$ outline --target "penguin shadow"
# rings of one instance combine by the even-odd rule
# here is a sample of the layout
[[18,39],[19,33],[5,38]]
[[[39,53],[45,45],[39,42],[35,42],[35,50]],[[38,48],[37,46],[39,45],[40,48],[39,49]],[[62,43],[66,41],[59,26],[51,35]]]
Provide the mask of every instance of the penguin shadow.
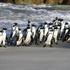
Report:
[[64,41],[66,42],[58,41],[58,44],[53,44],[53,47],[59,48],[63,48],[70,49],[70,42],[68,42]]
[[70,43],[66,42],[63,44],[63,48],[67,48],[70,49]]

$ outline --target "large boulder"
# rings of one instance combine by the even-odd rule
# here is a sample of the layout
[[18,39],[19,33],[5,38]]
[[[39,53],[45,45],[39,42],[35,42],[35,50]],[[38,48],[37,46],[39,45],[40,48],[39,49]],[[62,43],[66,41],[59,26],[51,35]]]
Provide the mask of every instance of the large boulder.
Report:
[[60,4],[64,1],[62,0],[15,0],[15,3],[18,4],[44,4],[42,3],[49,4],[59,4],[60,2]]
[[5,0],[5,2],[9,3],[13,3],[13,0]]
[[46,3],[49,4],[60,4],[64,1],[62,0],[47,0]]
[[18,4],[69,4],[70,6],[70,0],[0,0],[0,2],[2,2],[13,3]]
[[43,0],[15,0],[15,3],[18,4],[42,4],[43,2]]
[[32,4],[32,0],[15,0],[15,3],[18,4]]
[[44,0],[33,0],[33,4],[43,4],[44,2]]
[[[67,0],[63,2],[65,3],[65,4],[70,5],[70,0]],[[68,2],[66,2],[66,1],[67,1]]]

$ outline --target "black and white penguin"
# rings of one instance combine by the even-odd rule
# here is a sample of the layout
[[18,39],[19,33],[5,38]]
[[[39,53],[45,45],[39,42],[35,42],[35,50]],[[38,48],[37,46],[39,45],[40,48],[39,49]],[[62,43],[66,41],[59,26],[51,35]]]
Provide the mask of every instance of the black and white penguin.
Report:
[[69,29],[66,37],[66,40],[69,44],[70,42],[70,27]]
[[44,36],[46,36],[48,32],[48,23],[46,21],[44,24]]
[[46,21],[44,24],[44,42],[47,38],[48,32],[49,31],[48,24]]
[[57,16],[53,21],[52,21],[54,26],[57,25],[58,25],[59,21]]
[[64,30],[65,25],[65,21],[64,23],[63,19],[59,18],[58,21],[60,21],[61,25],[60,34],[61,39],[63,35],[62,34]]
[[44,29],[43,25],[40,25],[39,30],[39,42],[42,43],[43,41],[44,33]]
[[15,46],[16,46],[18,38],[19,38],[19,30],[18,23],[14,23],[12,29],[10,41],[10,45]]
[[6,44],[7,32],[6,33],[7,28],[3,28],[3,46],[5,47]]
[[23,34],[21,29],[19,27],[19,36],[18,34],[19,37],[17,41],[17,44],[15,45],[20,46],[22,44]]
[[58,44],[56,43],[58,43],[58,39],[60,30],[61,29],[57,27],[59,26],[55,25],[54,28],[53,36],[54,40],[54,43]]
[[30,27],[27,27],[26,37],[24,41],[24,45],[30,45],[31,41],[32,34],[31,29]]
[[0,31],[0,46],[4,46],[5,48],[6,42],[6,36],[7,36],[6,32],[7,28],[2,28]]
[[13,32],[12,37],[13,37],[19,33],[19,30],[18,23],[14,23],[13,28]]
[[2,46],[3,38],[3,29],[0,29],[0,46]]
[[31,30],[33,34],[32,33],[33,40],[35,38],[36,32],[36,28],[37,30],[36,25],[32,24]]
[[69,29],[69,25],[67,21],[65,24],[64,30],[62,34],[62,41],[66,41],[68,36]]
[[30,28],[31,29],[30,25],[30,21],[28,19],[28,24],[27,25],[23,31],[23,37],[25,40],[27,33],[27,29]]
[[32,24],[31,28],[32,36],[32,41],[34,45],[36,40],[36,38],[35,40],[36,36],[36,32],[37,28],[36,25]]
[[48,36],[46,41],[45,42],[45,43],[43,47],[47,47],[48,46],[52,47],[52,43],[53,37],[53,33],[54,31],[52,22],[51,24],[50,22],[49,27]]
[[65,35],[67,33],[69,29],[69,25],[67,21],[65,24],[64,30],[65,28]]

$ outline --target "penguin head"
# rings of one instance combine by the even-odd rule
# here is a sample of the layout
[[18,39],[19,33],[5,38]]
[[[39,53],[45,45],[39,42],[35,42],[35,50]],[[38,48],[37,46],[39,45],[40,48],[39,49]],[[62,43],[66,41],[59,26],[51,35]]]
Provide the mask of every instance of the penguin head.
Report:
[[43,27],[43,26],[42,22],[39,26],[39,28]]
[[45,29],[48,25],[48,23],[46,21],[44,24]]
[[13,27],[18,25],[18,23],[15,23],[14,22]]
[[28,23],[30,23],[30,20],[28,20]]
[[28,26],[27,29],[30,29],[30,26]]
[[44,29],[43,24],[40,24],[39,28],[42,29]]
[[19,27],[19,30],[18,28],[20,34],[22,31]]
[[54,29],[58,29],[58,27],[56,26],[54,26]]
[[65,24],[65,28],[68,28],[69,26],[67,21]]
[[57,21],[55,20],[51,21],[53,22]]
[[34,24],[32,24],[32,27],[36,27],[36,25]]
[[61,18],[59,18],[58,21],[62,22],[64,20]]
[[68,25],[68,22],[66,22],[65,25]]
[[58,17],[56,17],[55,20],[58,20]]
[[18,28],[19,31],[22,31],[20,30],[22,29]]
[[52,31],[53,31],[53,27],[49,27],[49,30]]
[[41,28],[40,26],[40,29],[44,29],[43,25]]
[[53,26],[53,22],[52,24],[51,22],[47,25],[52,26]]
[[27,32],[31,32],[30,26],[29,28],[28,26]]
[[44,25],[47,25],[49,23],[45,22],[44,21]]
[[3,30],[7,30],[7,28],[3,28]]
[[27,27],[30,27],[30,24],[28,22]]

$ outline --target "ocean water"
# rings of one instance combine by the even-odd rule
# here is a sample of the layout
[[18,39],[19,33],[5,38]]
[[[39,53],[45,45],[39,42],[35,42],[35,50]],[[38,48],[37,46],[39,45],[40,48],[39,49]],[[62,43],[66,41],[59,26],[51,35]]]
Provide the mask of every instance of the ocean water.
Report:
[[11,29],[11,25],[12,26],[14,22],[17,22],[20,28],[24,29],[26,26],[28,22],[29,19],[33,25],[34,24],[38,25],[46,21],[47,22],[52,22],[52,20],[56,17],[63,18],[65,22],[66,21],[70,22],[70,14],[69,5],[68,7],[66,6],[58,6],[58,8],[55,4],[55,6],[47,5],[37,5],[39,6],[35,5],[16,5],[8,3],[9,4],[1,3],[0,4],[0,28],[3,27],[7,27],[5,28]]

